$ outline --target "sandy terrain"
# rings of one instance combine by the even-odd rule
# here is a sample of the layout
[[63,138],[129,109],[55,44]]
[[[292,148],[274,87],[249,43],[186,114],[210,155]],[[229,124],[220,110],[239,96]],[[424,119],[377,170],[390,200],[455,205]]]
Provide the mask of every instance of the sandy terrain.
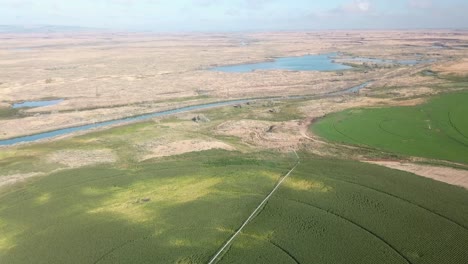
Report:
[[451,62],[446,64],[439,65],[433,68],[435,69],[433,70],[441,72],[445,74],[452,74],[466,76],[468,75],[468,58],[464,58],[460,60],[455,62]]
[[297,149],[298,145],[302,138],[300,131],[300,125],[298,121],[278,122],[272,122],[256,120],[241,120],[237,121],[227,121],[219,125],[213,133],[230,136],[235,136],[241,139],[243,143],[257,147],[269,149],[276,149],[290,151],[293,149]]
[[374,67],[349,71],[339,74],[332,72],[257,71],[248,73],[222,73],[208,70],[211,66],[263,61],[275,57],[294,56],[332,52],[342,52],[348,56],[358,56],[391,59],[430,59],[437,60],[436,66],[467,55],[464,46],[468,41],[468,32],[436,31],[425,32],[419,31],[332,31],[328,32],[302,32],[278,33],[165,35],[104,33],[44,34],[0,34],[0,107],[20,101],[50,98],[65,98],[63,102],[55,106],[41,107],[23,111],[22,117],[11,120],[0,120],[0,138],[8,138],[100,120],[107,120],[160,109],[177,107],[183,101],[191,100],[195,102],[232,98],[305,94],[318,94],[347,88],[369,80],[376,80],[370,88],[401,86],[413,89],[439,82],[436,78],[418,76],[418,72],[433,67],[429,65],[390,67]]
[[[423,103],[425,99],[407,99],[435,94],[441,91],[430,87],[445,81],[434,77],[421,75],[422,71],[429,69],[447,74],[466,74],[468,69],[467,48],[468,32],[441,31],[349,31],[277,33],[166,35],[105,33],[0,35],[0,108],[5,109],[15,102],[57,98],[65,99],[58,105],[21,110],[18,115],[0,119],[0,139],[9,138],[46,131],[208,102],[239,98],[294,95],[316,95],[345,89],[369,81],[373,81],[357,94],[330,97],[298,103],[298,109],[307,118],[285,122],[261,121],[244,116],[242,120],[228,120],[216,126],[211,134],[238,137],[245,145],[263,149],[278,149],[284,151],[304,147],[317,154],[363,160],[366,152],[353,151],[352,147],[340,146],[324,142],[308,131],[308,124],[328,114],[349,108],[400,105],[413,105]],[[301,72],[280,70],[243,73],[224,73],[209,70],[212,66],[264,61],[277,57],[295,56],[342,51],[336,60],[359,65],[355,69],[340,73],[308,71]],[[208,137],[187,139],[184,130],[202,129],[195,122],[186,122],[173,132],[181,135],[148,142],[138,142],[136,147],[142,149],[140,160],[212,149],[235,150],[232,146]],[[111,150],[65,150],[46,155],[46,160],[69,168],[116,162],[117,158]],[[467,181],[459,170],[402,163],[387,166],[466,187]],[[355,56],[371,58],[434,60],[430,63],[410,66],[387,65],[383,66],[355,62],[349,59]],[[41,171],[27,174],[2,175],[1,185],[44,174]],[[274,114],[253,108],[254,116],[269,118]],[[186,120],[193,118],[191,113]]]
[[404,162],[384,161],[366,161],[366,162],[375,164],[387,167],[394,169],[405,171],[413,173],[417,175],[429,178],[439,181],[454,185],[460,186],[468,189],[468,170],[463,170],[455,169],[447,167],[431,166]]
[[213,149],[217,149],[234,150],[232,146],[220,141],[209,141],[203,140],[196,139],[192,140],[183,140],[171,142],[149,142],[145,143],[146,151],[150,153],[145,155],[139,160],[145,160],[157,157],[162,157],[183,154],[185,153],[201,151]]

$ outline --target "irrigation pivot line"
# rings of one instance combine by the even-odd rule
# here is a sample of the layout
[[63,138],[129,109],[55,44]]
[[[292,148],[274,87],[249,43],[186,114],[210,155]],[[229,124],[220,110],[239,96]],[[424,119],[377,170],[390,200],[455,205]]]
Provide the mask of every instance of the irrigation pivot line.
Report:
[[213,264],[221,254],[232,242],[242,231],[245,226],[255,217],[260,210],[266,203],[273,194],[280,186],[284,181],[294,170],[300,163],[300,160],[298,155],[294,149],[293,151],[297,158],[297,161],[293,168],[290,169],[287,174],[283,176],[283,177],[275,186],[272,190],[264,199],[255,209],[250,215],[243,223],[241,226],[231,237],[217,252],[210,260],[207,264]]
[[293,148],[293,151],[297,159],[297,163],[299,163],[300,158],[295,150]]

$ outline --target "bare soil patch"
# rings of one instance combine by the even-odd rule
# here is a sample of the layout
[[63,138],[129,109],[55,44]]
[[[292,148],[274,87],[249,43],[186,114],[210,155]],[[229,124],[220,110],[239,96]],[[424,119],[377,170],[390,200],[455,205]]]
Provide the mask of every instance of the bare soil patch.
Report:
[[144,144],[146,151],[150,153],[145,155],[140,160],[146,160],[152,158],[169,156],[183,154],[185,153],[201,151],[213,149],[217,149],[234,150],[235,148],[223,142],[219,141],[210,141],[198,139],[191,140],[181,140],[173,142],[164,142],[157,141],[151,142],[147,142]]
[[439,181],[454,185],[460,186],[468,189],[468,171],[446,167],[425,165],[410,163],[406,162],[390,161],[364,161],[366,162],[383,166],[394,169],[410,172],[415,174],[421,176],[433,179]]
[[108,163],[112,163],[117,161],[117,158],[113,151],[109,149],[101,149],[99,150],[65,150],[57,151],[51,154],[46,157],[47,161],[53,163],[58,163],[66,166],[70,168],[74,168],[88,166],[97,164]]
[[434,70],[437,71],[441,72],[445,74],[451,74],[467,76],[468,74],[468,58],[463,58],[461,60],[444,64],[434,67]]
[[246,144],[268,149],[278,149],[287,151],[291,151],[291,148],[297,149],[298,145],[303,137],[300,132],[301,122],[299,121],[276,122],[255,120],[240,120],[238,121],[227,121],[217,126],[215,133],[222,135],[233,136],[240,138]]
[[31,172],[29,173],[22,173],[14,174],[10,175],[0,176],[0,188],[4,186],[9,185],[16,184],[16,183],[24,181],[29,178],[34,177],[41,176],[45,175],[45,173],[37,172]]

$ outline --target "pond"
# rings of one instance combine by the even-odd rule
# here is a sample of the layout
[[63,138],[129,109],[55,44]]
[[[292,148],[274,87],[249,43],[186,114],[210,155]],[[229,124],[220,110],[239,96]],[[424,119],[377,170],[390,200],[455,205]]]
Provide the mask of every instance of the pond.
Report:
[[259,70],[279,70],[302,71],[333,71],[351,69],[352,67],[342,64],[334,62],[333,57],[337,55],[336,53],[328,53],[330,54],[310,55],[292,57],[276,58],[266,62],[231,65],[216,67],[209,69],[213,71],[229,72],[244,73]]
[[46,106],[55,105],[65,100],[63,99],[57,99],[55,100],[34,101],[27,101],[19,103],[16,103],[11,106],[14,108],[29,108]]

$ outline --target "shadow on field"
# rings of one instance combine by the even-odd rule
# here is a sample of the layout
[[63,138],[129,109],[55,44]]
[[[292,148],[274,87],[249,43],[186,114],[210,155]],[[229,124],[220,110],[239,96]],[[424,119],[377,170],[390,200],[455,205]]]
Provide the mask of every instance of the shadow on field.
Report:
[[[132,169],[120,170],[101,166],[63,171],[25,183],[0,196],[0,226],[6,235],[0,242],[0,263],[172,263],[172,262],[204,263],[268,192],[289,163],[282,162],[279,157],[272,160],[235,157],[237,154],[226,155],[225,152],[211,151],[204,154],[213,156],[211,163],[203,163],[204,157],[194,157],[192,154],[164,161],[142,163]],[[233,155],[232,159],[225,157]]]

